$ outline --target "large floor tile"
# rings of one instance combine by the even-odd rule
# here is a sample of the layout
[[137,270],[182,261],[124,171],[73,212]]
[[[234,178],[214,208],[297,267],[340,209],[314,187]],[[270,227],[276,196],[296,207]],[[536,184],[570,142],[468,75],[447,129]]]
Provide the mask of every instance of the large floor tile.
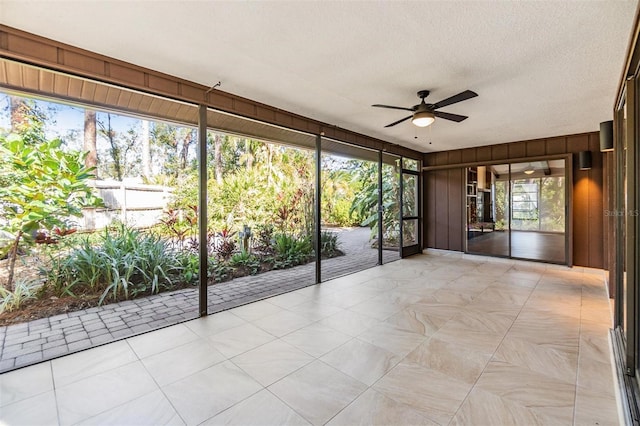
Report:
[[213,342],[216,349],[229,358],[245,352],[275,339],[275,337],[252,324],[247,324],[221,332],[210,337],[209,340]]
[[458,345],[469,350],[492,355],[498,347],[504,336],[503,334],[494,333],[477,329],[470,329],[466,321],[454,318],[450,320],[433,335],[433,337],[443,341]]
[[201,424],[204,425],[241,425],[280,426],[307,426],[311,424],[267,390],[262,390]]
[[158,389],[156,384],[139,361],[115,369],[80,380],[56,389],[60,420],[64,424],[73,424],[123,404]]
[[447,424],[460,406],[472,386],[449,376],[434,370],[422,367],[418,365],[404,362],[398,365],[375,384],[373,388],[393,400],[407,405],[419,412],[430,420],[439,424]]
[[126,341],[120,341],[89,350],[52,360],[51,363],[56,387],[60,387],[78,380],[113,369],[132,362],[137,361],[138,357]]
[[567,348],[563,346],[541,345],[530,342],[521,338],[514,338],[509,335],[507,335],[496,352],[493,359],[497,361],[502,361],[514,365],[524,367],[538,373],[562,380],[568,383],[575,383],[578,364],[578,351],[574,348]]
[[338,331],[331,327],[317,323],[313,323],[283,337],[281,339],[310,355],[314,357],[319,357],[352,339],[350,335]]
[[342,311],[344,309],[328,302],[309,301],[299,305],[289,308],[289,310],[312,321],[317,321]]
[[427,339],[424,335],[401,329],[390,324],[382,324],[378,327],[369,329],[358,336],[359,339],[367,342],[382,348],[400,356],[404,356],[410,352]]
[[261,329],[264,330],[272,335],[280,337],[297,330],[313,322],[313,320],[305,316],[286,310],[282,310],[281,312],[259,319],[253,323]]
[[58,413],[56,405],[56,398],[54,392],[50,390],[32,397],[18,401],[0,408],[0,425],[12,425],[31,426],[54,425],[58,424]]
[[406,356],[406,362],[415,363],[427,368],[443,373],[459,380],[473,385],[484,369],[491,357],[492,356],[482,352],[474,351],[457,344],[442,341],[434,337],[423,343]]
[[349,308],[350,311],[366,316],[379,321],[383,321],[402,310],[403,306],[386,301],[370,299],[362,302]]
[[275,314],[282,311],[282,308],[273,304],[266,300],[263,300],[242,306],[233,309],[229,312],[247,321],[251,322],[267,316]]
[[359,425],[365,426],[372,425],[386,426],[393,425],[415,425],[436,426],[438,424],[422,416],[419,412],[404,404],[398,402],[372,389],[368,389],[353,402],[330,421],[327,425],[334,426],[342,425],[346,426]]
[[309,301],[312,296],[305,294],[297,292],[290,292],[267,299],[268,302],[282,308],[290,308],[301,304]]
[[397,364],[402,358],[395,354],[372,344],[356,339],[354,339],[332,351],[320,359],[326,363],[346,374],[370,386]]
[[204,317],[203,317],[186,322],[183,324],[201,337],[208,337],[229,329],[237,327],[246,323],[247,322],[229,311],[223,311]]
[[420,305],[413,305],[402,310],[386,319],[384,322],[403,330],[427,336],[431,336],[450,319],[450,317],[437,315],[437,313],[432,313],[427,309],[420,308]]
[[215,349],[215,345],[211,342],[205,339],[200,339],[143,359],[142,361],[147,370],[159,385],[165,385],[181,379],[225,360],[225,356]]
[[123,404],[119,406],[78,423],[78,426],[88,426],[92,425],[99,426],[107,425],[132,426],[181,425],[185,424],[167,399],[161,391],[158,390]]
[[520,405],[530,407],[534,412],[556,418],[564,424],[570,424],[572,420],[576,389],[575,385],[564,381],[540,374],[523,367],[517,366],[504,362],[490,361],[477,383],[477,387]]
[[367,388],[364,384],[344,374],[320,361],[315,361],[269,387],[270,391],[303,416],[306,420],[315,425],[324,424],[350,403]]
[[320,324],[329,326],[338,331],[352,336],[356,336],[369,329],[376,327],[380,322],[370,317],[347,310],[346,310],[330,316],[318,322]]
[[140,359],[144,358],[198,339],[197,335],[183,324],[179,324],[126,339]]
[[189,425],[196,425],[212,417],[262,389],[261,385],[232,363],[228,361],[209,368],[179,381],[163,387],[164,392],[183,420]]
[[537,413],[531,410],[527,406],[522,405],[476,387],[470,393],[452,420],[450,424],[451,426],[498,425],[518,425],[535,426],[571,424],[572,423],[564,423],[559,419],[547,416],[542,413]]
[[314,358],[291,345],[281,340],[275,340],[250,351],[244,353],[231,359],[232,362],[238,366],[263,386],[267,386],[282,378],[296,370],[313,361]]
[[54,388],[51,365],[50,362],[44,362],[0,375],[0,407],[26,399],[48,391]]
[[577,390],[575,406],[575,417],[574,421],[576,425],[590,425],[609,426],[620,425],[615,395],[605,392],[601,392],[600,388],[585,388],[578,386]]

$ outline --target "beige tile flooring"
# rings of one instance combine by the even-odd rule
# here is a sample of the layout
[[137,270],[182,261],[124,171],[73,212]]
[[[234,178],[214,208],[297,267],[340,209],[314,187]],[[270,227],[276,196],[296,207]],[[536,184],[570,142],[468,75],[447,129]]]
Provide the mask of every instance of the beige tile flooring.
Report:
[[607,332],[611,325],[610,307],[600,271],[436,252],[417,256],[203,318],[11,372],[0,376],[0,425],[87,424],[141,425],[145,424],[330,425],[505,425],[509,424],[606,425],[619,424]]

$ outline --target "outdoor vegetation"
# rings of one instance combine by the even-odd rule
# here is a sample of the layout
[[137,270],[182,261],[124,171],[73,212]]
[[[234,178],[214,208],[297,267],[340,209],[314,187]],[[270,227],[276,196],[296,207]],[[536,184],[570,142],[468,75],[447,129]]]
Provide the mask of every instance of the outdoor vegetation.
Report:
[[[42,308],[43,314],[30,313],[23,321],[47,314],[47,304],[62,305],[67,310],[139,297],[197,285],[199,274],[197,142],[196,129],[9,95],[0,95],[0,260],[0,325],[15,312],[31,305]],[[208,236],[208,282],[213,284],[274,269],[283,269],[314,261],[314,152],[211,131],[208,135]],[[377,230],[377,164],[323,154],[321,215],[324,229],[318,244],[323,259],[342,255],[339,234],[331,231],[333,227],[367,226]],[[152,223],[142,226],[127,216],[138,212],[113,205],[113,193],[99,191],[98,182],[115,182],[124,186],[126,182],[164,188],[162,194],[170,194],[153,213]],[[385,214],[385,229],[398,229],[398,214]],[[105,226],[92,228],[87,217],[102,215],[109,220]],[[390,195],[383,201],[389,213],[398,207]],[[397,185],[392,175],[386,185]]]

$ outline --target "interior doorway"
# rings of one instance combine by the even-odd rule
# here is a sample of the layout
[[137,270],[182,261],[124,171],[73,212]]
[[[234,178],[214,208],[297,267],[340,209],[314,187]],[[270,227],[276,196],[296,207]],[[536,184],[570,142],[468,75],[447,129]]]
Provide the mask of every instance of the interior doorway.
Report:
[[471,253],[563,264],[567,264],[567,212],[566,158],[518,163],[476,166],[467,168],[466,199],[466,252]]

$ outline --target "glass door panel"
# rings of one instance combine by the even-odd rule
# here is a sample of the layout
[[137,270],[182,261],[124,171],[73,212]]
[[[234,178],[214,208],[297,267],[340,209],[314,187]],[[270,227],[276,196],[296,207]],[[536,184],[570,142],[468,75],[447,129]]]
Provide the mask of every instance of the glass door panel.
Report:
[[401,158],[390,154],[383,153],[382,158],[382,258],[384,263],[396,260],[400,258],[400,223],[401,219],[400,214],[400,190]]
[[379,152],[325,138],[321,138],[321,233],[320,237],[321,261],[321,282],[376,266],[379,262],[378,240],[379,198]]
[[491,165],[471,167],[467,169],[466,201],[467,209],[467,253],[519,258],[559,263],[566,263],[566,197],[565,158],[524,163]]
[[566,225],[565,214],[566,210],[565,195],[565,159],[560,159],[511,164],[511,224],[510,228],[511,250],[511,257],[559,263],[565,263],[565,229]]
[[509,248],[509,226],[510,214],[509,191],[509,164],[471,167],[467,169],[467,189],[466,194],[467,216],[467,252],[477,254],[508,257],[510,253]]
[[402,219],[401,224],[402,246],[401,255],[403,257],[418,253],[420,252],[420,243],[419,204],[420,200],[419,193],[419,166],[418,161],[410,159],[403,158],[401,180],[401,207]]

